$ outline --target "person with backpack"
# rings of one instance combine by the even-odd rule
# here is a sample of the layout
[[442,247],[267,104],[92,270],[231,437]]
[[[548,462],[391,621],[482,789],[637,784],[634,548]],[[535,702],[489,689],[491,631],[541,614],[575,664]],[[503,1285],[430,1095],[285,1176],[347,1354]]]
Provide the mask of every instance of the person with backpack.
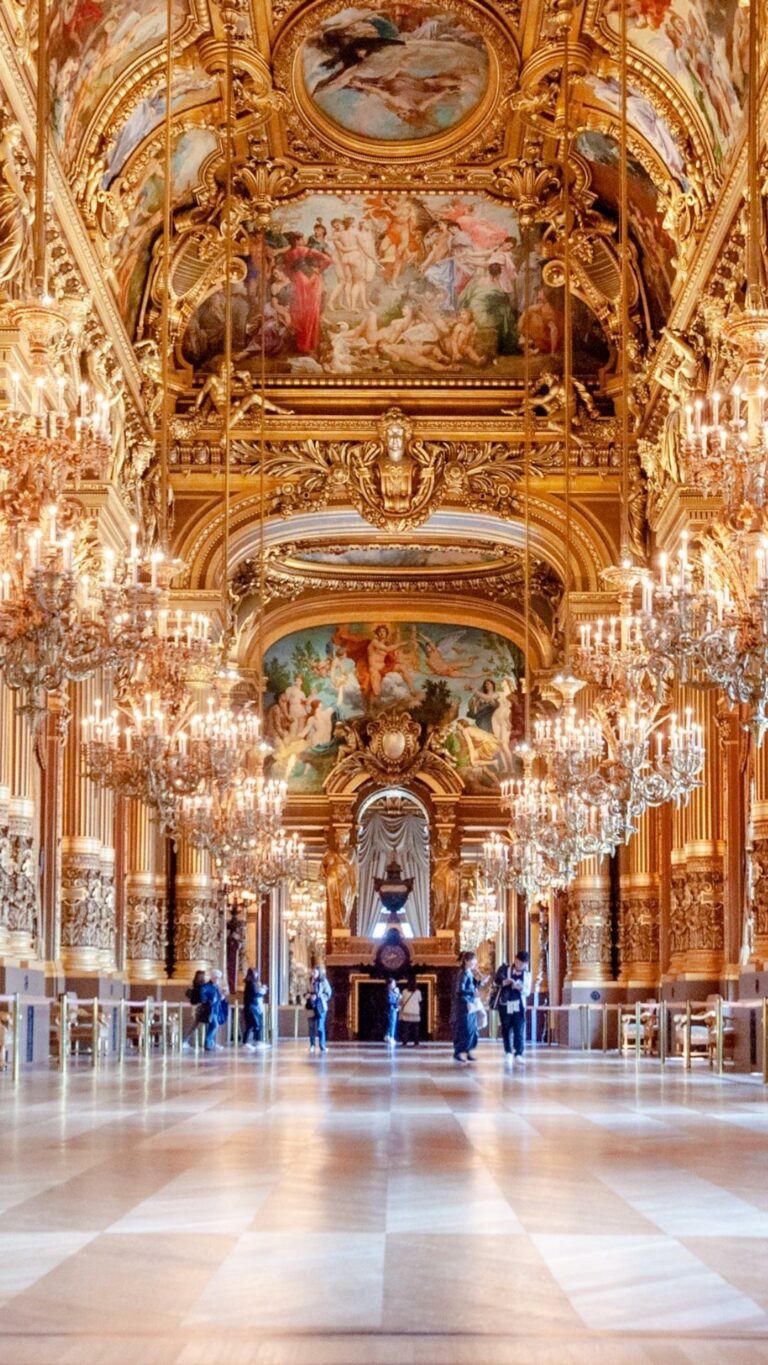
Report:
[[206,980],[204,970],[197,970],[194,975],[191,987],[186,992],[186,996],[193,1008],[192,1022],[183,1039],[182,1046],[184,1050],[192,1050],[192,1041],[199,1026],[206,1021],[207,1011],[202,1007],[201,992]]

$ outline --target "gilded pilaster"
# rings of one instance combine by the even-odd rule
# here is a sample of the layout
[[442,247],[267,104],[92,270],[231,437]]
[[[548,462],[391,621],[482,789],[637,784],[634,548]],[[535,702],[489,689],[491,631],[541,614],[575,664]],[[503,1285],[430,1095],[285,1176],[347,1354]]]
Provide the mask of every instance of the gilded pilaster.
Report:
[[223,913],[216,891],[216,884],[210,874],[210,860],[208,855],[182,842],[179,847],[175,888],[176,893],[175,914],[175,977],[190,978],[196,969],[207,969],[220,963],[223,953]]
[[8,952],[10,947],[8,924],[10,901],[13,885],[13,858],[9,825],[9,810],[12,776],[13,694],[0,680],[0,956]]
[[724,945],[724,845],[722,839],[722,760],[716,714],[717,698],[714,691],[685,689],[685,702],[693,711],[695,720],[702,725],[706,748],[706,757],[701,786],[692,793],[687,807],[681,814],[684,839],[682,848],[678,842],[680,831],[677,821],[672,859],[672,887],[669,930],[670,972],[677,976],[711,981],[719,979],[723,967]]
[[656,986],[659,976],[660,944],[660,882],[657,866],[657,835],[658,811],[648,809],[639,820],[637,830],[622,858],[620,910],[620,942],[622,979],[627,988]]
[[28,956],[36,951],[38,935],[38,907],[35,842],[36,780],[32,733],[27,718],[20,712],[17,694],[13,694],[6,715],[11,733],[11,790],[8,805],[8,830],[9,834],[8,871],[10,880],[9,901],[6,916],[8,951],[14,955]]
[[62,962],[66,972],[114,970],[115,952],[114,851],[103,847],[102,838],[104,826],[99,789],[84,775],[81,738],[83,717],[92,713],[98,689],[96,679],[92,678],[70,689],[71,719],[64,758],[63,827],[61,868],[61,934]]
[[749,912],[751,923],[746,938],[746,955],[755,965],[768,962],[768,740],[755,753],[753,797],[750,810],[752,829],[751,879],[752,894]]
[[574,880],[569,890],[566,929],[567,980],[573,983],[603,983],[611,980],[611,919],[609,867],[607,858],[600,859],[587,859],[582,865],[583,870]]
[[133,799],[128,802],[128,865],[126,906],[127,973],[130,981],[153,981],[166,977],[167,910],[163,850],[155,815],[143,802]]

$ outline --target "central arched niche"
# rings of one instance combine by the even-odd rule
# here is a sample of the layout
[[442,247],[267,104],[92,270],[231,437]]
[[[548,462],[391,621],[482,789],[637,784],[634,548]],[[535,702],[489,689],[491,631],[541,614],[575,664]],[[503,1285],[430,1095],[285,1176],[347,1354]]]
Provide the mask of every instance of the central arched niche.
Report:
[[405,937],[426,938],[430,936],[430,850],[431,838],[429,814],[424,804],[412,791],[396,786],[376,789],[362,801],[357,815],[356,830],[356,852],[358,868],[358,891],[355,928],[359,937],[374,938],[383,937],[387,916],[374,886],[375,879],[384,876],[388,863],[395,857],[404,877],[413,879],[413,888],[404,908],[401,927]]

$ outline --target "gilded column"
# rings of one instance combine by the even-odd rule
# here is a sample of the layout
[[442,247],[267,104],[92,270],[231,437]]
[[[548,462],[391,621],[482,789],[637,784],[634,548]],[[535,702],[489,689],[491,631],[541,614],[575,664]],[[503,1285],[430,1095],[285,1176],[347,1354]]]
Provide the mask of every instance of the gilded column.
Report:
[[166,978],[167,912],[164,861],[164,843],[160,836],[155,813],[143,802],[133,799],[128,802],[128,816],[126,900],[127,972],[129,981],[153,981]]
[[10,893],[6,922],[10,952],[16,955],[29,955],[36,951],[39,926],[35,839],[36,787],[37,778],[32,729],[26,716],[20,711],[18,694],[14,694],[6,715],[11,727],[11,790],[8,807]]
[[764,740],[762,746],[755,752],[753,790],[750,812],[752,829],[751,877],[751,895],[744,944],[744,957],[760,968],[768,961],[768,740]]
[[722,973],[724,946],[724,846],[721,835],[723,777],[716,709],[718,700],[714,691],[685,689],[687,703],[703,728],[706,756],[701,788],[694,790],[682,815],[685,840],[682,852],[677,843],[673,851],[672,892],[670,910],[670,972],[679,977],[716,982]]
[[622,854],[620,909],[620,945],[622,982],[628,990],[655,988],[659,978],[660,938],[660,880],[657,868],[657,837],[658,811],[646,810],[638,822],[637,831]]
[[189,979],[197,969],[209,969],[221,962],[223,953],[223,916],[216,890],[216,883],[211,876],[209,856],[182,841],[179,846],[175,887],[176,897],[175,909],[174,976]]
[[114,961],[114,898],[103,878],[102,849],[103,819],[100,790],[84,775],[81,737],[83,717],[92,713],[97,690],[95,678],[70,687],[71,718],[64,757],[63,828],[61,866],[61,949],[62,963],[66,972],[98,972],[112,969]]
[[12,778],[13,700],[13,695],[0,678],[0,956],[6,954],[11,946],[8,925],[10,901],[13,885],[13,858],[9,825],[9,812]]
[[569,888],[566,933],[567,980],[571,985],[611,982],[611,900],[608,858],[584,860],[581,871]]

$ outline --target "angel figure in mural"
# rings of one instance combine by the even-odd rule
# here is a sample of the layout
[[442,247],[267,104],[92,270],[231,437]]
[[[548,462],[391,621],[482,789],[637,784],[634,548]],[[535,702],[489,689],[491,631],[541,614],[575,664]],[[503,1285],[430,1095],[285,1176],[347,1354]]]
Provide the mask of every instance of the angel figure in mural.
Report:
[[459,630],[442,637],[438,645],[427,636],[420,633],[418,639],[424,653],[429,671],[438,678],[459,678],[469,676],[476,670],[476,656],[468,658],[461,654],[458,647],[464,635],[464,630]]
[[366,700],[380,698],[385,679],[392,674],[398,674],[412,693],[415,687],[412,637],[403,642],[390,625],[382,623],[373,627],[370,636],[350,630],[344,626],[337,627],[331,642],[353,660],[361,693]]

